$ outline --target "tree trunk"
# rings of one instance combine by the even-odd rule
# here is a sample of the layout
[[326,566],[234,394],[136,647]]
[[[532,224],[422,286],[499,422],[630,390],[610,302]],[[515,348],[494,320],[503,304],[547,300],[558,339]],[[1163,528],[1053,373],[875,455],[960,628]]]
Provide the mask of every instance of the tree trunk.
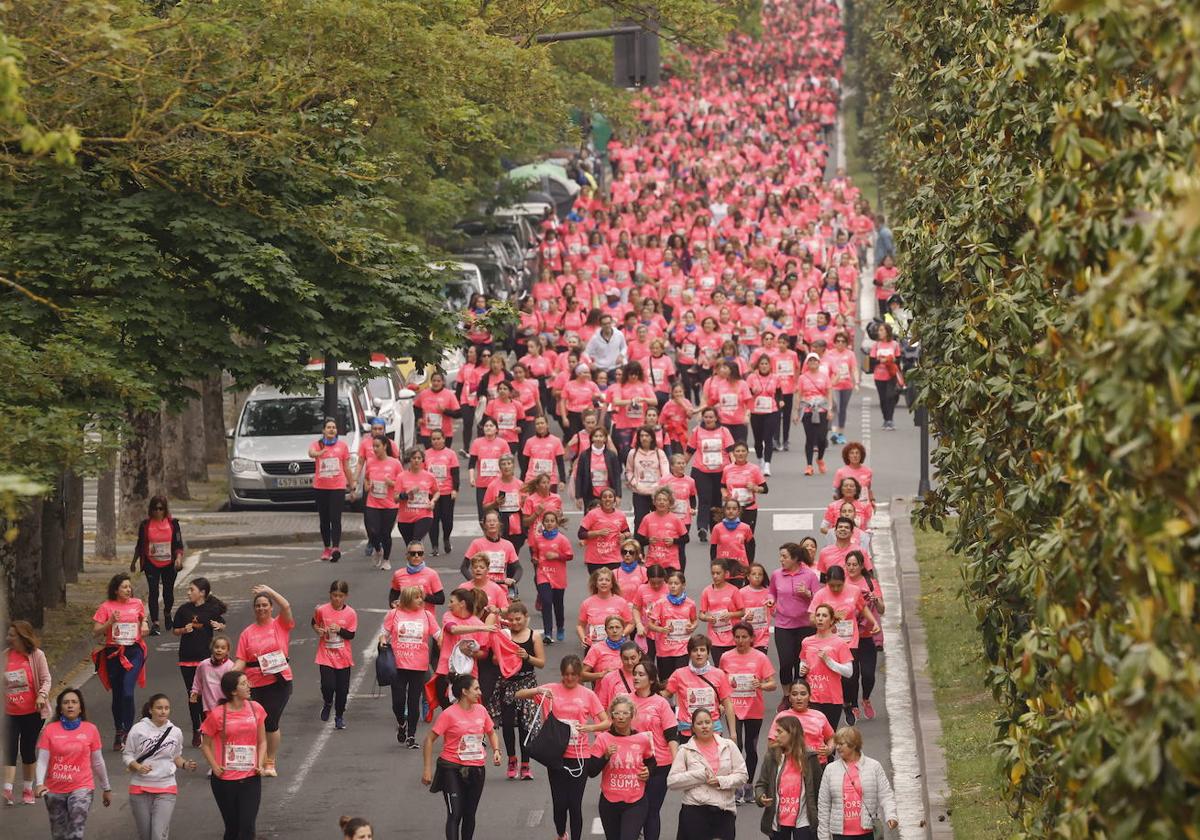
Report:
[[64,478],[64,501],[65,505],[63,563],[67,583],[74,583],[78,581],[79,572],[83,570],[84,496],[84,484],[82,476],[68,470]]
[[41,593],[41,525],[42,503],[39,498],[27,502],[23,507],[21,518],[11,522],[0,517],[0,532],[7,532],[10,526],[17,527],[17,536],[11,544],[0,537],[0,564],[4,569],[9,591],[9,617],[13,620],[26,620],[39,629],[44,623],[44,606]]
[[218,373],[204,380],[202,393],[204,438],[206,458],[206,464],[223,464],[227,456],[227,450],[225,434],[224,403],[224,395],[222,375]]
[[166,490],[170,498],[188,500],[192,497],[189,492],[182,412],[169,409],[164,405],[161,410],[162,440],[162,454]]
[[[189,481],[208,482],[208,475],[204,420],[204,409],[201,396],[186,401],[182,420],[183,442],[186,461],[186,474]],[[194,382],[189,385],[199,392],[203,386],[203,382]]]
[[66,600],[66,578],[63,564],[64,532],[65,517],[63,493],[64,485],[61,474],[57,479],[50,498],[42,500],[41,541],[40,563],[41,571],[41,597],[45,607],[52,608],[62,606]]
[[100,474],[97,481],[96,526],[94,541],[94,556],[98,559],[112,559],[116,557],[117,503],[117,491],[116,452],[108,455],[108,466]]
[[137,410],[126,413],[129,431],[122,451],[120,465],[120,501],[118,523],[120,533],[134,533],[142,519],[147,516],[147,504],[150,496],[163,493],[163,467],[161,414],[158,409],[150,410]]

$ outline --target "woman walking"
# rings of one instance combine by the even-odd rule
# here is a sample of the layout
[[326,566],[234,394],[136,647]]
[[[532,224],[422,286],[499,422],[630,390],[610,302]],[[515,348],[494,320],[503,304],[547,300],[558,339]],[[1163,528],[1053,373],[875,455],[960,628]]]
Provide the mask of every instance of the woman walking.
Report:
[[682,740],[691,736],[691,721],[695,711],[699,709],[707,709],[713,721],[712,725],[717,732],[733,734],[736,730],[732,704],[730,700],[731,686],[727,675],[711,663],[709,655],[712,646],[708,637],[702,634],[695,634],[687,641],[688,661],[686,665],[677,669],[666,682],[664,695],[669,699],[675,699],[678,726]]
[[379,644],[391,647],[396,665],[396,674],[390,686],[393,713],[397,724],[397,741],[411,749],[419,749],[415,736],[421,713],[421,699],[430,662],[430,642],[439,632],[433,613],[424,608],[424,592],[420,587],[410,585],[400,589],[397,605],[386,614]]
[[[178,664],[186,690],[190,695],[194,689],[198,667],[210,655],[215,634],[225,631],[224,615],[228,609],[223,602],[211,594],[211,584],[205,577],[193,578],[188,587],[187,600],[174,614],[172,631],[179,639]],[[189,699],[189,710],[192,736],[191,745],[198,748],[200,744],[200,730],[203,714],[203,706],[198,697],[195,701]],[[228,654],[228,641],[226,640],[226,658]]]
[[177,798],[176,773],[178,769],[196,770],[197,762],[183,757],[183,732],[170,721],[170,700],[162,693],[152,696],[143,706],[142,717],[129,732],[123,754],[123,764],[133,774],[129,788],[130,806],[139,840],[168,840],[171,821]]
[[628,451],[624,471],[625,483],[631,490],[634,517],[633,530],[638,531],[641,522],[652,509],[652,495],[663,479],[670,475],[670,464],[667,454],[658,446],[653,429],[643,426],[635,430],[634,446]]
[[779,666],[779,679],[785,698],[794,679],[803,640],[815,632],[809,612],[812,596],[820,586],[819,576],[811,567],[812,558],[799,544],[788,542],[779,547],[780,568],[771,573],[768,589],[769,595],[768,606],[773,609],[774,634]]
[[14,787],[18,755],[23,766],[22,802],[27,805],[34,804],[35,765],[37,758],[37,743],[44,719],[49,714],[48,697],[52,684],[46,658],[31,623],[16,619],[7,630],[7,646],[3,654],[5,681],[5,724],[7,736],[5,741],[4,800],[6,805],[15,805]]
[[330,586],[328,603],[317,606],[310,623],[317,636],[318,642],[315,660],[320,672],[320,687],[323,703],[320,718],[322,722],[328,722],[332,708],[335,714],[335,728],[341,730],[345,728],[344,716],[348,698],[353,658],[352,646],[348,643],[355,638],[358,620],[356,611],[346,603],[349,589],[348,583],[343,580],[334,580]]
[[530,538],[530,548],[531,558],[536,570],[535,581],[538,602],[541,606],[544,644],[549,645],[555,641],[562,642],[565,637],[565,594],[567,586],[567,564],[575,557],[568,537],[560,530],[561,512],[547,509],[541,516],[541,529],[532,531]]
[[656,764],[651,770],[645,785],[647,811],[643,831],[645,840],[661,840],[661,810],[667,791],[667,777],[679,746],[679,737],[675,714],[667,700],[661,694],[663,688],[655,665],[649,661],[642,661],[633,667],[633,693],[631,697],[635,707],[633,726],[638,732],[648,733],[651,738]]
[[[492,719],[481,703],[481,693],[478,679],[468,674],[454,676],[450,687],[457,701],[439,714],[424,742],[424,767],[421,781],[433,792],[442,792],[447,810],[445,832],[446,840],[472,840],[475,832],[476,814],[486,779],[484,738],[491,742],[493,765],[500,766],[501,754]],[[438,737],[444,738],[443,746],[435,767],[433,750]]]
[[815,353],[809,353],[806,357],[804,370],[799,377],[797,389],[798,402],[794,419],[800,419],[805,432],[806,476],[812,476],[814,459],[821,475],[826,473],[824,456],[828,441],[828,434],[832,401],[832,386],[828,375],[822,371],[820,357]]
[[876,826],[884,822],[891,830],[898,827],[898,813],[892,786],[878,761],[862,754],[862,735],[855,727],[844,727],[836,732],[835,741],[838,756],[826,769],[821,781],[817,801],[817,840],[832,840],[837,837],[846,840],[865,840],[873,837]]
[[[289,663],[290,635],[296,624],[289,602],[273,589],[260,583],[252,588],[254,622],[240,634],[237,646],[235,670],[245,673],[254,701],[265,710],[266,752],[262,759],[262,776],[277,777],[275,762],[281,738],[280,725],[282,714],[291,697],[293,676]],[[273,616],[275,604],[279,606],[279,616]]]
[[[735,719],[736,741],[746,760],[748,775],[753,778],[758,765],[758,741],[765,713],[763,691],[774,691],[776,686],[774,669],[766,655],[753,647],[755,631],[749,624],[741,621],[734,625],[732,632],[735,648],[726,652],[720,660],[721,669],[727,674],[732,691],[730,697]],[[738,803],[750,801],[750,787],[748,783],[737,795]]]
[[267,749],[266,719],[268,714],[264,707],[251,698],[252,689],[247,676],[239,671],[230,671],[222,676],[220,685],[222,696],[218,706],[205,720],[202,727],[201,751],[211,770],[210,786],[224,825],[223,840],[255,840],[256,822],[261,800],[261,776],[265,775],[265,757]]
[[807,754],[803,728],[798,720],[790,717],[779,721],[776,738],[769,748],[754,788],[754,802],[764,810],[760,826],[763,833],[772,840],[814,840],[817,821],[817,786]]
[[526,736],[536,711],[533,701],[516,699],[517,691],[537,687],[536,670],[545,666],[545,656],[542,633],[530,628],[528,609],[519,601],[510,605],[505,613],[508,623],[507,634],[517,648],[516,654],[521,661],[520,668],[510,677],[502,677],[497,683],[488,702],[489,713],[495,718],[499,717],[507,760],[507,779],[518,779],[518,757],[517,740],[520,739],[520,759],[519,772],[521,780],[532,780],[529,758],[526,752]]
[[101,787],[103,805],[108,808],[112,801],[110,785],[102,752],[99,731],[87,718],[83,695],[77,688],[66,688],[57,696],[54,720],[42,729],[37,744],[36,781],[36,795],[45,800],[50,826],[50,840],[83,840],[96,786]]
[[701,837],[713,840],[736,840],[736,811],[735,794],[748,780],[745,762],[733,741],[716,734],[712,713],[702,706],[694,711],[689,722],[692,737],[678,749],[666,782],[670,789],[682,791],[683,798],[679,814],[677,840],[693,840]]
[[807,681],[812,690],[811,705],[826,716],[831,727],[836,728],[841,719],[843,698],[842,679],[850,677],[853,673],[852,655],[847,642],[834,633],[835,609],[829,604],[820,604],[814,610],[812,615],[816,633],[802,642],[797,675]]
[[390,558],[393,545],[392,530],[395,524],[399,503],[396,499],[397,490],[396,485],[403,468],[397,459],[388,455],[392,444],[389,438],[382,437],[371,440],[371,453],[360,463],[359,470],[366,497],[364,509],[364,524],[368,538],[368,546],[372,551],[374,569],[391,569]]
[[170,517],[167,498],[157,494],[149,500],[148,517],[139,524],[137,541],[130,567],[130,573],[136,573],[139,569],[145,573],[149,589],[148,601],[151,624],[150,635],[155,636],[160,635],[159,614],[159,590],[161,585],[165,625],[171,626],[171,613],[174,602],[174,588],[177,572],[183,568],[184,545],[178,521]]
[[128,574],[118,573],[109,580],[106,599],[97,609],[93,616],[93,634],[104,646],[92,654],[102,685],[112,693],[112,710],[115,732],[113,750],[123,750],[125,736],[134,723],[134,687],[146,685],[144,669],[147,653],[143,637],[148,633],[149,627],[143,603],[133,596],[132,582]]
[[607,709],[612,722],[608,730],[599,733],[593,746],[587,769],[590,777],[601,776],[601,793],[599,803],[599,815],[606,840],[638,840],[647,818],[646,784],[657,763],[651,734],[636,731],[631,725],[637,708],[628,694],[614,697]]
[[423,541],[433,527],[433,511],[440,497],[438,479],[425,466],[425,452],[418,447],[411,447],[405,454],[406,468],[399,473],[395,482],[396,498],[399,503],[397,514],[397,527],[406,544]]
[[324,549],[320,560],[338,562],[341,557],[340,544],[342,525],[342,516],[347,488],[352,486],[353,478],[350,469],[350,454],[348,446],[339,438],[337,422],[330,417],[323,422],[323,435],[309,447],[308,456],[316,462],[313,483],[321,535]]

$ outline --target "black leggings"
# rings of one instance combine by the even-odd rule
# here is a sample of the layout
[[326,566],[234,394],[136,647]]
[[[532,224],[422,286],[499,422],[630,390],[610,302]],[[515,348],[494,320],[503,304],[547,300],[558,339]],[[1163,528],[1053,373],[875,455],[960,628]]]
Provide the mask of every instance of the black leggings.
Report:
[[323,546],[327,548],[340,546],[342,526],[342,517],[345,500],[345,489],[339,489],[326,490],[321,489],[314,490]]
[[712,528],[712,508],[719,503],[721,496],[721,472],[709,473],[693,468],[691,475],[696,484],[697,492],[697,529],[707,532]]
[[646,820],[648,805],[645,797],[635,802],[612,802],[601,795],[598,808],[605,840],[638,840]]
[[150,618],[153,623],[159,623],[159,590],[160,584],[162,589],[162,601],[165,614],[165,622],[169,624],[174,601],[174,596],[173,592],[177,575],[177,571],[173,562],[164,567],[159,567],[144,561],[143,566],[147,581],[149,592],[149,610]]
[[842,678],[844,701],[844,707],[853,707],[858,705],[859,699],[859,684],[861,679],[862,695],[863,699],[869,699],[874,687],[876,679],[877,650],[873,639],[862,639],[858,648],[852,650],[854,672],[850,678]]
[[784,394],[782,397],[783,406],[777,414],[778,420],[778,424],[776,430],[776,435],[777,441],[781,444],[790,442],[791,417],[793,412],[795,395],[794,394]]
[[[828,423],[828,413],[809,412],[803,415],[802,422],[805,433],[805,454],[807,465],[812,467],[814,456],[823,461],[827,445]],[[819,422],[813,418],[820,418]]]
[[447,812],[445,831],[446,840],[472,840],[475,830],[476,814],[482,795],[486,778],[485,768],[476,766],[467,767],[439,759],[437,769]]
[[253,776],[240,780],[226,781],[214,775],[209,778],[212,792],[224,824],[223,840],[254,840],[256,833],[256,822],[261,800],[261,777]]
[[429,534],[432,549],[436,551],[439,545],[439,527],[440,525],[441,543],[449,547],[453,529],[455,501],[448,492],[438,497],[434,510],[433,522]]
[[670,765],[660,765],[651,770],[649,778],[646,783],[644,799],[648,806],[643,830],[644,840],[660,840],[661,830],[661,811],[667,791],[667,779],[670,769]]
[[364,521],[370,545],[374,548],[382,550],[385,559],[389,559],[393,548],[392,530],[393,524],[396,520],[396,508],[379,508],[367,507],[364,511]]
[[730,424],[729,422],[720,424],[729,431],[735,443],[746,443],[748,439],[749,428],[747,423]]
[[344,715],[347,703],[352,669],[348,667],[338,669],[325,665],[320,665],[320,689],[323,701],[326,706],[334,705],[336,715],[340,717]]
[[840,723],[843,707],[836,704],[828,703],[818,703],[812,702],[810,707],[824,714],[829,722],[832,729],[836,732]]
[[853,389],[847,388],[845,389],[835,389],[837,408],[837,428],[841,429],[845,428],[849,404],[853,393]]
[[[570,840],[581,840],[583,833],[583,824],[582,803],[587,782],[586,772],[580,773],[577,778],[565,770],[548,769],[548,776],[552,800],[553,819],[557,836],[561,836],[567,833],[569,816]],[[577,763],[576,759],[566,759],[567,766],[574,767]]]
[[683,804],[680,809],[678,824],[677,840],[696,840],[700,838],[707,840],[735,840],[736,828],[736,813],[715,806]]
[[[43,723],[41,714],[37,711],[24,715],[5,715],[6,720],[7,736],[5,740],[5,766],[16,766],[19,753],[22,764],[34,764],[37,760],[37,742]],[[26,779],[27,783],[33,779]]]
[[[195,733],[199,731],[203,718],[202,711],[204,706],[200,700],[194,703],[189,701],[188,705],[192,728],[192,732]],[[197,667],[193,666],[180,665],[179,667],[185,686],[185,693],[190,697]]]
[[519,714],[517,703],[505,703],[500,703],[502,734],[506,756],[510,758],[517,754],[519,733],[519,743],[520,761],[527,763],[529,759],[525,743],[527,731],[524,716]]
[[893,377],[887,380],[874,380],[880,402],[884,422],[893,422],[894,412],[900,396],[896,381]]
[[278,676],[274,682],[266,685],[252,688],[251,693],[252,699],[260,704],[266,713],[264,724],[265,732],[270,733],[279,731],[282,715],[291,697],[293,689],[293,682]]
[[656,662],[661,682],[665,683],[668,678],[678,669],[686,666],[689,658],[687,654],[672,656],[658,656]]
[[416,541],[423,541],[430,532],[433,524],[433,517],[424,517],[408,523],[404,522],[397,522],[397,526],[406,546],[409,542]]
[[392,710],[398,725],[406,725],[408,737],[414,738],[421,715],[421,700],[426,680],[426,671],[411,669],[398,669],[391,685]]
[[537,590],[541,605],[541,610],[543,625],[543,631],[548,639],[555,629],[565,630],[565,589],[553,589],[549,582],[537,583]]
[[754,433],[754,451],[757,459],[769,463],[774,452],[775,440],[778,435],[779,412],[773,412],[768,414],[751,414],[751,427]]
[[815,628],[811,627],[791,628],[783,628],[776,626],[774,635],[779,664],[779,679],[782,687],[788,687],[795,681],[801,646],[804,639],[815,634]]
[[634,518],[634,523],[632,529],[633,533],[636,534],[643,518],[651,512],[653,508],[652,496],[639,493],[632,493],[632,503]]
[[[474,426],[476,407],[471,405],[461,404],[462,436],[462,451],[468,451],[474,430]],[[452,441],[448,441],[448,445],[452,445]]]
[[758,751],[758,740],[763,722],[762,718],[755,719],[735,720],[736,730],[736,740],[738,745],[742,750],[746,762],[749,779],[754,780],[759,758]]

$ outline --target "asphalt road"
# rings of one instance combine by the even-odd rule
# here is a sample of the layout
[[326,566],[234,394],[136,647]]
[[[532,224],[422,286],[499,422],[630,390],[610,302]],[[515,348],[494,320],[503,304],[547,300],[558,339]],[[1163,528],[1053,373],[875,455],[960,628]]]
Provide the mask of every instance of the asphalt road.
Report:
[[[295,691],[284,718],[278,778],[265,780],[258,836],[302,840],[336,837],[339,814],[364,814],[374,821],[377,837],[438,837],[443,833],[444,813],[441,798],[429,794],[420,784],[421,752],[402,750],[395,741],[389,696],[375,688],[372,663],[363,653],[371,648],[384,615],[389,575],[370,568],[356,541],[338,566],[324,564],[311,544],[201,551],[192,573],[213,580],[214,592],[230,605],[229,627],[233,636],[250,622],[249,594],[253,583],[267,582],[291,600],[300,624],[293,637]],[[320,705],[314,639],[304,626],[313,606],[326,600],[329,583],[336,575],[350,581],[350,603],[360,612],[360,628],[346,731],[318,721]],[[831,494],[831,476],[803,477],[803,458],[796,440],[790,452],[775,456],[769,494],[762,498],[758,532],[759,556],[772,571],[777,565],[776,545],[812,533]],[[866,443],[878,500],[915,493],[917,434],[903,405],[897,412],[897,431],[883,431],[873,389],[867,384],[852,401],[849,437]],[[535,781],[507,781],[501,768],[490,768],[477,833],[479,840],[524,836],[553,837],[549,792],[543,769],[535,764]],[[173,824],[175,836],[199,840],[221,837],[221,824],[203,773],[180,773],[180,793]],[[137,700],[160,690],[173,699],[173,720],[188,730],[185,694],[175,661],[176,641],[171,635],[152,639],[147,685]],[[87,834],[90,839],[134,837],[126,790],[128,776],[116,754],[106,751],[115,793],[112,808],[94,807]],[[862,722],[866,751],[891,769],[892,735],[887,684],[888,659],[881,657],[880,679],[874,695],[878,718]],[[12,839],[48,836],[43,806],[3,809],[4,835]],[[107,694],[93,677],[84,687],[88,706],[108,746],[113,735]],[[568,617],[586,593],[584,565],[573,562],[567,594]],[[585,800],[585,836],[601,836],[597,816],[598,781],[591,781]],[[455,545],[461,552],[473,532],[473,499],[463,498]],[[739,836],[758,837],[759,810],[750,804],[739,809]],[[664,837],[674,837],[679,797],[670,793],[664,808]],[[571,640],[551,648],[546,680],[557,679],[557,658],[579,649]],[[708,547],[692,540],[688,564],[703,570]],[[450,589],[461,556],[435,564]],[[688,592],[697,598],[707,576],[695,576]],[[841,454],[832,450],[828,459],[831,474]],[[358,527],[355,515],[346,519],[353,533]],[[185,751],[202,762],[198,749]],[[886,504],[878,521],[886,522]]]

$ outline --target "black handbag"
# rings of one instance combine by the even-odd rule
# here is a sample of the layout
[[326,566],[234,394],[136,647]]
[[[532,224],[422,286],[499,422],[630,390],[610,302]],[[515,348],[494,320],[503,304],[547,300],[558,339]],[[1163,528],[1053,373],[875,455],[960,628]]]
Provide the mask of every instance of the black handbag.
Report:
[[[541,721],[541,711],[545,701],[544,695],[534,718],[534,724],[526,738],[525,745],[527,754],[550,770],[567,770],[576,776],[576,768],[567,768],[564,764],[564,754],[571,740],[571,727],[554,716],[552,711],[547,713],[545,719]],[[579,769],[581,772],[583,763],[581,759]]]
[[397,676],[397,669],[394,652],[390,646],[384,646],[380,645],[377,649],[377,656],[375,662],[376,679],[379,686],[391,686]]

